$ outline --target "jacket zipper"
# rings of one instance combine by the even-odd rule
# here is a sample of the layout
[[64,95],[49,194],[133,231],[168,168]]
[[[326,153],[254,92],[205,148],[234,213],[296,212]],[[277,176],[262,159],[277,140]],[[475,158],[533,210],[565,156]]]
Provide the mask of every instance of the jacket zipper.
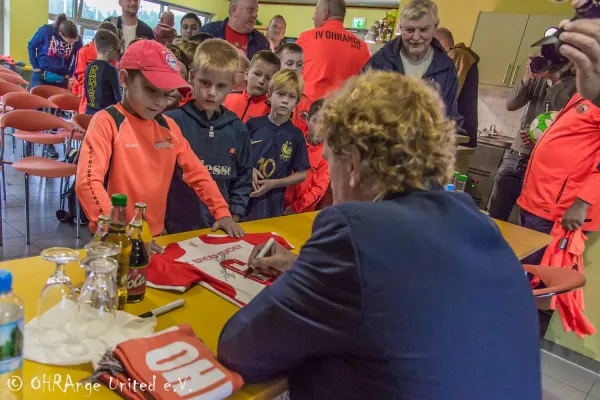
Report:
[[247,105],[243,113],[241,120],[243,121],[246,114],[248,110],[252,100],[252,98],[249,98],[248,103],[247,101]]
[[556,201],[556,203],[557,205],[563,193],[566,186],[567,182],[569,178],[567,177],[564,182],[559,192]]

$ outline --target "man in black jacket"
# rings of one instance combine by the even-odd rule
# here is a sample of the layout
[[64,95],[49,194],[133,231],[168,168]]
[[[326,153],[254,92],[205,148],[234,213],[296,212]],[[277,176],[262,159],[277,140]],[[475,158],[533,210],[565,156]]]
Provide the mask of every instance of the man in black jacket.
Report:
[[151,27],[142,21],[139,20],[137,16],[139,9],[139,0],[119,0],[119,3],[122,9],[122,15],[118,17],[109,17],[104,21],[112,22],[119,30],[121,34],[121,38],[124,43],[124,48],[127,48],[131,41],[137,38],[141,38],[145,39],[154,40],[154,35]]

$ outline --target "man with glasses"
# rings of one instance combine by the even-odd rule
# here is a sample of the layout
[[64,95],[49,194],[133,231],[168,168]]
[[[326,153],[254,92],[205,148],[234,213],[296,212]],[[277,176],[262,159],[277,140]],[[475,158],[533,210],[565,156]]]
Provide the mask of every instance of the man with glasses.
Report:
[[230,0],[229,17],[222,21],[218,21],[207,24],[201,28],[201,32],[210,34],[217,38],[224,39],[236,47],[239,53],[249,59],[258,51],[270,49],[270,44],[267,38],[262,34],[254,29],[257,18],[258,8],[258,0]]

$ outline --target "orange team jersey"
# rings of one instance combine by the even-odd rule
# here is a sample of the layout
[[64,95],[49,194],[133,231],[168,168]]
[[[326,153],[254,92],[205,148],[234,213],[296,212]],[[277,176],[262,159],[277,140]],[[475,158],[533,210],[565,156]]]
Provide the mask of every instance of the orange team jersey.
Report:
[[270,114],[270,105],[267,103],[268,99],[268,95],[266,94],[260,97],[251,97],[245,89],[242,93],[232,93],[228,95],[223,103],[223,106],[236,114],[241,121],[245,123],[251,118],[261,117]]
[[[125,118],[119,130],[110,114],[105,110],[98,112],[93,119],[82,143],[76,181],[76,192],[83,208],[90,221],[90,230],[95,231],[99,215],[109,215],[111,207],[110,194],[122,193],[128,196],[127,215],[128,222],[133,216],[135,202],[146,202],[148,207],[147,217],[153,237],[163,232],[167,197],[176,162],[183,168],[183,180],[193,188],[201,200],[206,204],[216,220],[230,216],[228,206],[211,175],[191,149],[188,142],[184,139],[178,126],[172,119],[163,116],[171,130],[160,126],[156,120],[142,120],[130,114],[118,103],[115,107]],[[110,169],[107,189],[103,186],[110,163]]]
[[319,203],[324,197],[330,182],[328,163],[323,157],[323,152],[324,142],[317,146],[313,146],[307,143],[307,148],[310,166],[305,181],[287,188],[285,196],[285,208],[290,207],[294,213],[298,213],[314,211]]
[[[87,66],[93,61],[97,59],[97,50],[93,41],[80,49],[77,54],[75,64],[75,69],[72,90],[73,94],[81,97],[79,109],[79,114],[85,114],[86,112],[87,100],[84,91],[84,79]],[[110,64],[117,66],[116,60]]]
[[304,92],[310,99],[320,99],[340,87],[349,78],[359,74],[371,55],[366,43],[343,27],[343,22],[338,20],[329,20],[321,27],[302,32],[296,42],[304,51],[304,66],[303,75],[305,83]]

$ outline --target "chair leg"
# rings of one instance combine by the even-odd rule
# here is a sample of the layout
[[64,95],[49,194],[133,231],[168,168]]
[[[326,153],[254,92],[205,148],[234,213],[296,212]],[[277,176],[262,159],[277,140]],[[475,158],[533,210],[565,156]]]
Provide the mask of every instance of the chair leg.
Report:
[[3,190],[2,197],[6,202],[6,185],[5,170],[5,166],[2,166],[2,188]]
[[26,235],[26,244],[29,245],[30,243],[30,230],[29,209],[29,175],[25,173],[24,175],[25,185],[25,205]]
[[80,217],[81,213],[80,206],[76,193],[74,197],[75,198],[76,206],[76,235],[77,239],[80,239]]

